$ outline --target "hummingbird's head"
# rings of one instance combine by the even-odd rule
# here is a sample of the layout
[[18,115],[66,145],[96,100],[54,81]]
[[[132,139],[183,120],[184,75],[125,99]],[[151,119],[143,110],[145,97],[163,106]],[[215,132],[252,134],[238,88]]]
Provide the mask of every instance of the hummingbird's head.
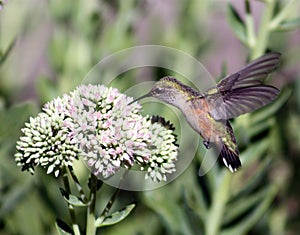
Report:
[[153,87],[148,94],[148,96],[154,97],[169,104],[173,104],[177,98],[178,94],[179,95],[178,91],[179,87],[178,88],[179,81],[172,77],[167,76],[162,78],[157,82],[155,83]]
[[173,77],[167,76],[162,78],[157,82],[156,82],[151,90],[145,95],[135,100],[135,101],[148,97],[154,97],[169,104],[174,105],[175,105],[175,102],[180,102],[180,100],[186,100],[187,97],[195,91],[191,88],[183,84],[175,78]]

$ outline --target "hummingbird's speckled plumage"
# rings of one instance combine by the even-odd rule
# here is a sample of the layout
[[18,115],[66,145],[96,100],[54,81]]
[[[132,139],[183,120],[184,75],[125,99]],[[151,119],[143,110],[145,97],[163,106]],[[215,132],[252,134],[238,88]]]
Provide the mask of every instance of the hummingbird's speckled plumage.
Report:
[[211,88],[203,94],[182,83],[175,78],[167,76],[159,80],[154,86],[149,93],[137,99],[138,100],[145,97],[155,97],[163,101],[180,109],[184,115],[187,121],[194,130],[201,135],[204,140],[203,142],[206,148],[210,148],[212,142],[220,151],[220,155],[224,164],[231,172],[235,172],[241,165],[238,148],[233,131],[228,119],[233,118],[245,113],[251,112],[266,105],[276,98],[279,93],[278,89],[272,86],[263,84],[266,77],[275,70],[279,63],[280,58],[280,54],[273,52],[254,60],[239,71],[226,77],[219,82],[216,86]]

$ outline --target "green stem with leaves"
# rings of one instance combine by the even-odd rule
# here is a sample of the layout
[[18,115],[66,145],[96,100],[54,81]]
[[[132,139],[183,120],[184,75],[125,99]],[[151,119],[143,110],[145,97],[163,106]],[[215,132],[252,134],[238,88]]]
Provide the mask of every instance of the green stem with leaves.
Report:
[[80,199],[81,198],[83,202],[87,202],[88,200],[79,181],[72,167],[67,168],[69,169],[69,172],[74,183],[80,195]]
[[[68,204],[68,208],[71,219],[73,231],[75,235],[80,235],[80,230],[78,225],[76,221],[76,216],[74,208],[69,202]],[[65,167],[62,170],[63,184],[64,182],[65,191],[70,194],[71,194],[71,191],[68,177],[68,173]]]
[[116,188],[115,192],[113,194],[110,199],[101,215],[97,221],[100,225],[101,223],[105,218],[108,214],[116,199],[118,194],[119,194],[120,190],[119,188]]
[[92,235],[96,234],[96,230],[97,230],[95,219],[96,215],[95,213],[96,201],[97,183],[97,177],[92,174],[91,173],[90,184],[90,192],[89,203],[90,203],[87,209],[87,222],[86,227],[87,225],[86,234],[91,235]]
[[[278,14],[270,23],[269,29],[274,30],[278,27],[278,25],[284,21],[295,7],[295,5],[293,5],[297,2],[294,0],[290,0]],[[296,8],[297,10],[297,5]]]

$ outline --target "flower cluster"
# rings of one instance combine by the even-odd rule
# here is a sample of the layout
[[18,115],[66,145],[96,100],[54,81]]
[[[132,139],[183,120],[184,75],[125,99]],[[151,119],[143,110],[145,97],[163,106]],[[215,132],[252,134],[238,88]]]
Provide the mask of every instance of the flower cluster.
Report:
[[175,136],[170,125],[161,118],[144,117],[140,115],[141,106],[135,102],[129,105],[132,99],[121,93],[115,88],[108,88],[102,85],[81,85],[74,91],[62,98],[58,98],[45,105],[42,112],[35,118],[31,118],[22,131],[24,135],[17,144],[16,162],[24,170],[28,170],[33,173],[34,167],[39,165],[47,169],[47,173],[53,173],[58,177],[61,167],[72,166],[73,161],[81,157],[95,176],[106,178],[114,174],[122,167],[129,168],[137,166],[146,171],[146,177],[156,181],[167,180],[167,174],[175,173],[175,163],[178,149]]
[[147,170],[146,179],[150,177],[155,181],[162,181],[160,180],[167,181],[166,174],[170,174],[176,171],[175,164],[177,159],[178,151],[178,147],[176,144],[176,136],[173,134],[174,128],[170,122],[166,122],[162,117],[154,116],[148,119],[150,123],[149,129],[152,134],[151,137],[152,146],[151,151],[151,158],[149,158],[148,168]]
[[66,95],[62,98],[58,98],[44,105],[43,111],[34,118],[30,118],[29,122],[25,124],[26,127],[21,130],[24,134],[17,143],[17,153],[15,154],[15,158],[17,165],[22,167],[22,170],[27,170],[33,173],[36,166],[41,166],[47,169],[47,174],[54,173],[55,177],[59,175],[62,166],[72,166],[73,161],[78,158],[80,151],[76,145],[72,144],[70,138],[68,138],[69,128],[72,124],[72,121],[67,111],[67,106],[70,101],[70,97]]
[[74,103],[72,116],[74,121],[74,127],[72,131],[73,139],[75,144],[79,144],[83,152],[83,158],[94,174],[106,178],[112,175],[122,166],[129,168],[136,162],[134,157],[138,152],[141,157],[141,162],[145,161],[150,157],[150,153],[147,148],[147,142],[150,137],[150,133],[143,122],[143,117],[137,113],[141,107],[136,103],[129,105],[127,104],[133,100],[119,93],[117,89],[100,86],[86,85],[88,86],[80,86],[72,95],[74,98]]
[[151,121],[149,117],[144,117],[139,114],[141,107],[138,103],[128,104],[133,100],[123,94],[119,93],[117,89],[101,86],[85,85],[79,87],[72,95],[74,98],[73,111],[72,115],[74,124],[72,132],[74,143],[79,145],[83,152],[83,159],[94,174],[101,177],[106,178],[112,175],[122,167],[130,168],[137,164],[143,169],[147,168],[147,172],[146,177],[150,176],[154,180],[166,180],[166,174],[174,172],[175,168],[174,162],[177,156],[177,147],[174,143],[175,138],[171,130],[166,129],[161,123]]

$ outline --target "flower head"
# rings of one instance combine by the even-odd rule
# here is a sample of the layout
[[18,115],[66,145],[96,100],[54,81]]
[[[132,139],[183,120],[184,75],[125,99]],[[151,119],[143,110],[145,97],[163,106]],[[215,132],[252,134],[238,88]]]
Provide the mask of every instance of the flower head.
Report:
[[15,154],[15,158],[17,165],[22,167],[22,170],[27,170],[33,173],[36,166],[41,166],[47,169],[47,174],[54,173],[55,177],[59,175],[62,166],[72,166],[73,161],[78,158],[79,148],[75,145],[71,143],[71,139],[68,138],[69,128],[72,124],[72,121],[67,111],[67,106],[70,101],[70,97],[66,95],[62,98],[58,98],[46,104],[43,109],[43,112],[39,113],[37,117],[33,118],[31,117],[28,123],[25,124],[26,127],[22,129],[23,135],[17,143],[17,153]]
[[175,164],[177,160],[178,150],[178,145],[176,145],[176,135],[173,134],[174,128],[170,122],[166,122],[164,118],[158,116],[154,116],[148,119],[152,123],[149,127],[152,134],[151,137],[152,148],[151,149],[151,156],[147,165],[147,170],[146,179],[150,177],[154,181],[167,181],[167,174],[170,174],[176,171]]
[[139,114],[141,107],[138,103],[129,104],[133,99],[122,94],[116,89],[103,86],[83,85],[71,94],[74,102],[72,118],[74,123],[72,133],[74,143],[78,144],[82,151],[83,159],[94,174],[101,177],[106,178],[116,173],[121,167],[130,168],[134,166],[138,166],[142,169],[147,169],[146,178],[150,178],[156,181],[166,180],[166,175],[175,172],[175,165],[174,163],[177,159],[177,150],[176,139],[173,133],[173,127],[170,128],[170,123],[161,118],[156,118],[144,117]]

